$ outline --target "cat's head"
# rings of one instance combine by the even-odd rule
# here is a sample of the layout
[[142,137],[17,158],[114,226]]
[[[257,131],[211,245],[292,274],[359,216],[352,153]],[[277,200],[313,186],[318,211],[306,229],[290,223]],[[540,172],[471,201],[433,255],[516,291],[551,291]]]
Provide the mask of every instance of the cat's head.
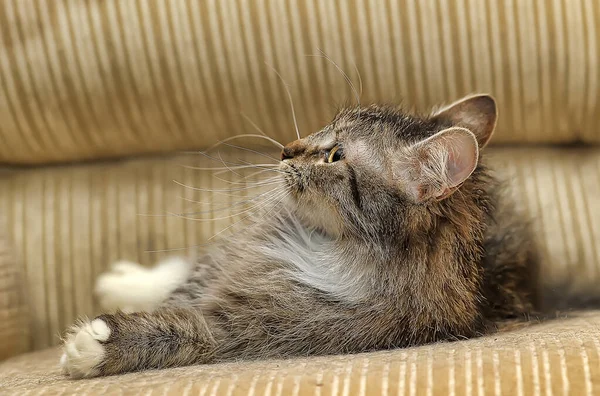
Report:
[[374,236],[397,232],[396,228],[407,223],[407,216],[417,216],[425,210],[432,210],[458,191],[462,194],[469,194],[467,181],[478,166],[481,151],[490,139],[496,125],[497,113],[495,100],[487,95],[477,95],[464,98],[425,117],[408,115],[396,107],[383,105],[344,109],[337,114],[332,122],[321,130],[285,146],[282,152],[280,169],[285,172],[285,184],[290,193],[290,205],[309,224],[332,236],[338,236],[350,233],[368,234]]

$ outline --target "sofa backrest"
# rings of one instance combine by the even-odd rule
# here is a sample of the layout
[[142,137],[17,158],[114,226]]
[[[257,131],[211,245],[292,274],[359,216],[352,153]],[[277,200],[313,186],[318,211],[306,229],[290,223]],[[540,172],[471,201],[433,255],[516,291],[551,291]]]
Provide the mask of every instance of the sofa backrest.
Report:
[[338,68],[346,72],[357,90],[361,90],[357,69],[362,77],[362,102],[377,101],[403,102],[422,112],[433,104],[451,101],[471,92],[489,92],[497,98],[501,115],[494,143],[599,143],[600,135],[597,125],[600,120],[600,4],[593,1],[548,2],[543,0],[486,2],[389,0],[376,2],[358,0],[338,2],[318,1],[283,2],[241,1],[170,1],[142,2],[95,0],[78,2],[9,0],[0,3],[0,163],[35,164],[198,149],[232,135],[257,132],[244,114],[269,135],[282,142],[293,140],[295,133],[284,85],[270,66],[277,69],[289,87],[295,106],[300,132],[304,135],[318,129],[332,117],[338,105],[355,103],[354,94]]

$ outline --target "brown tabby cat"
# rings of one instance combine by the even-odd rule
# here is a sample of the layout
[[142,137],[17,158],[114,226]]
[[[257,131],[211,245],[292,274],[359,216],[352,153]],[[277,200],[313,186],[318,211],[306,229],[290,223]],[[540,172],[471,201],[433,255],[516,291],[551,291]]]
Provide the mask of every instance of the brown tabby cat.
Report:
[[273,214],[255,220],[261,223],[243,235],[219,243],[192,265],[176,258],[149,270],[130,263],[121,263],[99,281],[97,291],[105,307],[120,307],[129,313],[106,314],[74,326],[66,336],[62,364],[66,373],[75,378],[230,360],[349,353],[404,347],[444,340],[464,339],[493,331],[501,320],[524,318],[537,309],[537,251],[526,226],[484,165],[482,151],[492,136],[497,118],[495,101],[488,95],[469,96],[425,118],[409,115],[390,105],[376,105],[342,110],[326,128],[284,146],[278,171],[288,196],[284,201],[276,200]]

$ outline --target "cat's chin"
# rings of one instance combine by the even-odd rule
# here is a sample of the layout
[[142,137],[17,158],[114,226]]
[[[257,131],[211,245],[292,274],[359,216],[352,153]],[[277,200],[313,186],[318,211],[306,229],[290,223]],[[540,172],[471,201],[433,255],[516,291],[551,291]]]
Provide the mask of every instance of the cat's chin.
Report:
[[317,205],[303,201],[304,202],[297,203],[294,212],[296,216],[304,227],[331,239],[335,239],[342,234],[341,225],[337,220],[337,215],[332,213],[321,205]]

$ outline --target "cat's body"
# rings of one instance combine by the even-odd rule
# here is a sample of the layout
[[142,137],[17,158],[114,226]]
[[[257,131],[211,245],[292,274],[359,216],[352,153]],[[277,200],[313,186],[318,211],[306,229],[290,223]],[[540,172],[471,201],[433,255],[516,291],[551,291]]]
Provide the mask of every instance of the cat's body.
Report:
[[[262,216],[259,224],[230,240],[221,241],[188,269],[185,264],[174,266],[178,281],[162,288],[162,294],[145,313],[103,315],[89,323],[77,325],[66,338],[63,366],[74,377],[121,373],[134,370],[230,360],[358,352],[410,346],[436,341],[469,338],[494,330],[499,321],[524,318],[537,310],[537,262],[535,246],[525,224],[483,163],[478,151],[488,142],[495,125],[496,111],[493,100],[485,95],[465,99],[429,118],[412,117],[384,105],[342,111],[326,129],[284,147],[280,169],[288,197],[275,202],[270,216]],[[106,297],[118,282],[105,280],[100,292]],[[131,268],[122,273],[130,283],[141,275]]]

